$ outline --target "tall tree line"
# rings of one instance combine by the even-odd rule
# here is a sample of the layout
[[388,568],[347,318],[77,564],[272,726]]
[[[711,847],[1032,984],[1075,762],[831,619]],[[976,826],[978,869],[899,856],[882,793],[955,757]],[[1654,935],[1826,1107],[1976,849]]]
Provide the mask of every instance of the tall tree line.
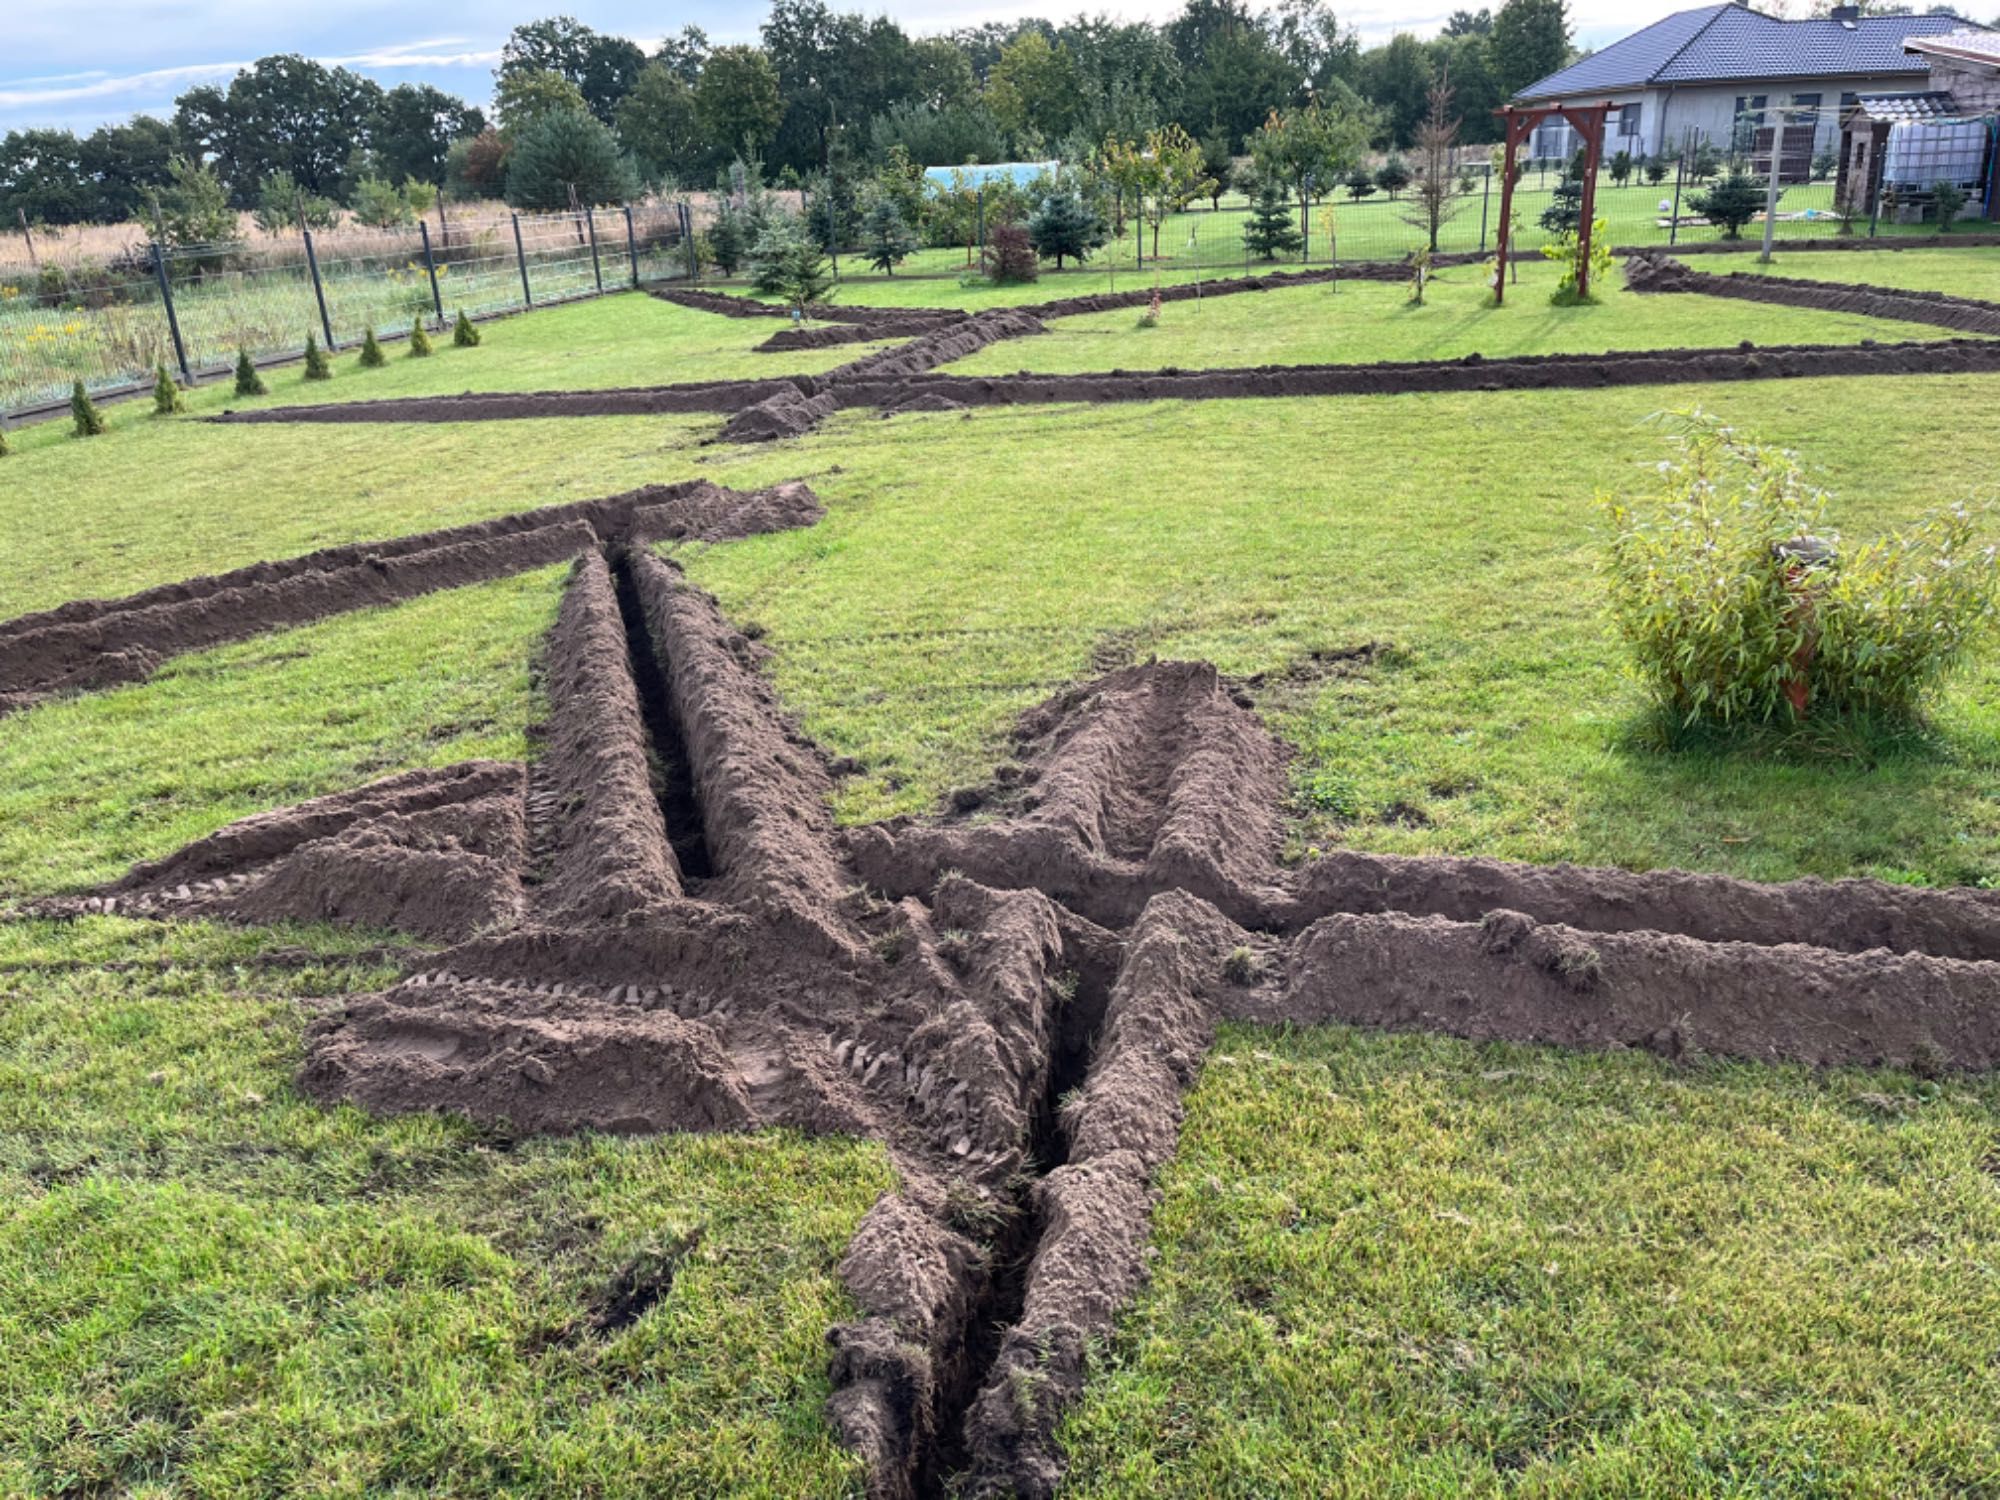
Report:
[[613,200],[651,184],[706,186],[738,159],[757,162],[774,177],[799,179],[861,161],[936,166],[1088,154],[1106,143],[1176,126],[1216,161],[1241,152],[1272,114],[1320,104],[1364,120],[1374,148],[1395,151],[1418,140],[1432,87],[1448,75],[1468,142],[1494,138],[1493,110],[1513,92],[1571,59],[1565,0],[1504,0],[1497,10],[1459,11],[1429,40],[1405,33],[1367,50],[1324,0],[1286,0],[1257,11],[1245,0],[1193,0],[1163,25],[1083,17],[986,25],[915,38],[887,17],[834,10],[822,0],[775,0],[753,45],[716,46],[691,26],[648,50],[560,15],[515,27],[496,71],[492,114],[424,83],[393,87],[292,54],[262,58],[226,84],[189,88],[167,121],[143,116],[81,136],[62,130],[17,130],[0,139],[0,218],[52,224],[145,217],[149,200],[191,168],[213,173],[232,206],[282,214],[274,192],[299,206],[379,200],[385,186],[471,197],[502,195],[534,209]]

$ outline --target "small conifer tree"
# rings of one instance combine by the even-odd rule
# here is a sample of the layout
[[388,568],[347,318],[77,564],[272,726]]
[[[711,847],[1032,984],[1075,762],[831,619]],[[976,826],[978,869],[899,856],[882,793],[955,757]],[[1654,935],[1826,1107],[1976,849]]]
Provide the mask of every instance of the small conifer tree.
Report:
[[87,393],[83,382],[77,379],[73,385],[71,408],[75,435],[80,438],[100,435],[107,429],[104,418]]
[[453,334],[453,343],[455,347],[464,348],[475,347],[481,343],[481,334],[462,307],[457,314]]
[[370,369],[381,368],[386,365],[386,357],[377,340],[372,325],[365,330],[364,339],[358,362],[360,367]]
[[1257,197],[1243,231],[1244,244],[1249,252],[1266,261],[1276,260],[1281,254],[1297,253],[1303,242],[1294,224],[1284,186],[1272,177],[1260,182]]
[[989,279],[998,284],[1021,284],[1035,281],[1039,274],[1039,261],[1026,229],[1019,225],[1001,221],[989,227],[987,244],[982,260],[982,268]]
[[268,388],[254,364],[246,348],[240,348],[234,376],[234,394],[242,398],[267,394]]
[[432,340],[424,327],[421,313],[413,318],[407,354],[412,358],[420,358],[429,357],[434,351]]
[[155,416],[168,416],[186,411],[186,403],[180,387],[173,381],[162,364],[156,367],[156,381],[153,394]]
[[330,379],[333,374],[329,359],[317,343],[315,336],[309,332],[304,355],[304,378],[309,381],[318,381]]
[[894,266],[914,252],[918,245],[917,237],[904,219],[894,199],[885,194],[877,197],[869,211],[865,225],[866,247],[871,267],[892,275]]

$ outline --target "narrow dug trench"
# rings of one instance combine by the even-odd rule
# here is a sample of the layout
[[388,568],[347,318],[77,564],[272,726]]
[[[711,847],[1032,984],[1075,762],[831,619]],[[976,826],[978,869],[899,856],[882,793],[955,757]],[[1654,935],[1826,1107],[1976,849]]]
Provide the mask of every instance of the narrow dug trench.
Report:
[[649,751],[648,759],[654,791],[687,894],[699,895],[701,884],[716,873],[703,828],[684,736],[674,712],[665,672],[652,644],[637,591],[629,554],[622,550],[613,560],[612,577]]

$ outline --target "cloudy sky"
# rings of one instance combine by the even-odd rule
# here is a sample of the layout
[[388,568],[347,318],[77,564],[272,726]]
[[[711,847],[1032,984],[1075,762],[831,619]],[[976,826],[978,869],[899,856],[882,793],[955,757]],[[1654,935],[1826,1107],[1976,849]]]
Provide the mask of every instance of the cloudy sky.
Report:
[[[298,52],[371,75],[385,84],[425,80],[482,104],[490,95],[491,71],[508,28],[517,21],[566,10],[596,28],[648,42],[689,22],[702,27],[717,43],[753,40],[762,9],[722,0],[698,0],[670,11],[632,0],[552,0],[547,7],[500,7],[471,0],[435,0],[416,8],[401,0],[350,0],[308,5],[292,0],[23,0],[6,24],[6,47],[0,54],[0,130],[53,124],[82,131],[140,112],[171,114],[173,97],[194,83],[228,79],[241,65],[269,53]],[[1085,9],[1127,19],[1165,19],[1180,9],[1180,0],[1105,0],[1097,5],[1012,3],[1008,0],[880,0],[836,7],[886,11],[916,34],[1034,14],[1061,16]],[[1360,0],[1335,10],[1371,44],[1403,29],[1430,35],[1457,5],[1443,0]],[[1697,0],[1571,0],[1570,10],[1579,43],[1595,46]],[[1474,8],[1487,0],[1458,0]]]

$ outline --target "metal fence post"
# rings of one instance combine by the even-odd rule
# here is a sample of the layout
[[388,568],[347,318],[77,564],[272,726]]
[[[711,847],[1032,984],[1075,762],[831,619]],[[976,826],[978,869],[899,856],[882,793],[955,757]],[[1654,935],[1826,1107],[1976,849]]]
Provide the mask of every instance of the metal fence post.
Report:
[[689,282],[699,285],[700,258],[691,203],[683,199],[678,205],[678,211],[686,253]]
[[986,247],[984,211],[984,194],[982,185],[975,193],[976,237],[979,249],[983,258]]
[[518,213],[511,215],[513,234],[517,250],[517,258],[526,306],[532,307],[532,296]]
[[1687,166],[1687,151],[1685,143],[1676,163],[1676,183],[1669,229],[1669,247],[1677,245],[1677,240],[1681,201]]
[[154,267],[179,368],[185,383],[193,385],[193,375],[178,321],[165,264],[164,248],[156,241],[152,245]]
[[327,349],[331,352],[336,348],[322,280],[310,231],[302,228],[302,233],[308,266],[313,286]]
[[623,206],[623,214],[627,235],[628,255],[630,264],[632,284],[636,289],[640,284],[640,273],[634,221],[632,209],[629,203]]
[[603,278],[597,238],[594,226],[594,212],[590,205],[585,205],[584,213],[592,257],[595,283],[598,294],[603,294]]
[[432,294],[435,314],[441,325],[443,320],[441,297],[436,268],[426,221],[420,219],[419,223],[425,264]]

